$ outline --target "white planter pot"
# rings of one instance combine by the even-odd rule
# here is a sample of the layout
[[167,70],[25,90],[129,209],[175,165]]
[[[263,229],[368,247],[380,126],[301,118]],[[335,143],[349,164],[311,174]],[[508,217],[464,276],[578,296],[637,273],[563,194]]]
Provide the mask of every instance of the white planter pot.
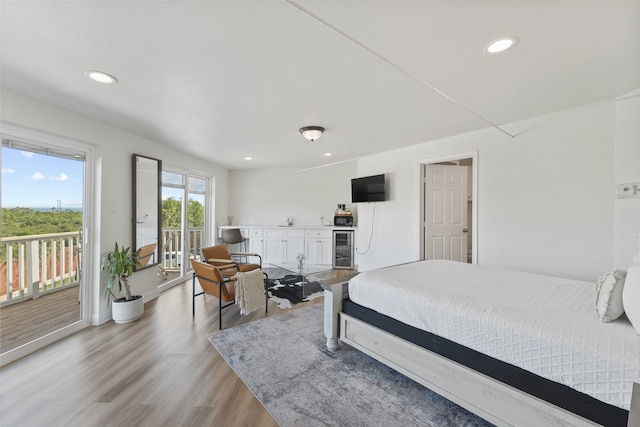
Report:
[[134,295],[132,300],[128,301],[123,299],[119,299],[112,302],[112,318],[117,323],[126,323],[138,320],[142,315],[144,311],[144,305],[142,296],[138,295]]

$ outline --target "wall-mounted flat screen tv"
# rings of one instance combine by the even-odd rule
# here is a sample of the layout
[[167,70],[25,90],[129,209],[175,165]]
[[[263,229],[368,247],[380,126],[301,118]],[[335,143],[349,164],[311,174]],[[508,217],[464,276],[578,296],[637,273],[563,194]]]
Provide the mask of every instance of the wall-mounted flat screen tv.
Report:
[[385,177],[384,173],[379,175],[351,179],[352,203],[384,201],[386,200],[385,184]]

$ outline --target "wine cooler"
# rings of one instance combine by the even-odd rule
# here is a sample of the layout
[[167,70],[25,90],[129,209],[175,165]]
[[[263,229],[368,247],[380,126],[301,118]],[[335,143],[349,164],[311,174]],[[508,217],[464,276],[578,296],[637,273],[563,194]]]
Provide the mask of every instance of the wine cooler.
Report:
[[333,235],[333,269],[354,269],[354,230],[348,230],[342,231],[340,230],[334,230]]

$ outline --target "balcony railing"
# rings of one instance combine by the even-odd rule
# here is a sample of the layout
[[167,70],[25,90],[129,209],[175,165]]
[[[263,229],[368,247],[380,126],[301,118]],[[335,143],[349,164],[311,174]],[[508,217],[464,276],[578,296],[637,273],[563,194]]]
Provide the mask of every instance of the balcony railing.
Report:
[[[161,254],[161,265],[164,270],[169,271],[179,271],[181,267],[183,247],[182,249],[181,229],[178,227],[163,227],[161,239],[163,243]],[[187,243],[189,246],[189,259],[200,259],[200,255],[205,236],[203,227],[194,228],[187,229]]]
[[[0,257],[3,250],[4,256],[0,262],[0,307],[29,299],[35,299],[42,295],[79,284],[82,264],[82,237],[79,231],[60,233],[0,238]],[[161,240],[163,244],[160,256],[160,266],[162,271],[180,271],[183,248],[180,228],[162,228]],[[204,241],[204,228],[190,228],[188,232],[189,258],[199,259],[202,245]]]
[[4,251],[4,261],[0,262],[0,307],[28,299],[34,299],[44,294],[79,284],[82,251],[80,231],[60,233],[0,238],[0,243]]

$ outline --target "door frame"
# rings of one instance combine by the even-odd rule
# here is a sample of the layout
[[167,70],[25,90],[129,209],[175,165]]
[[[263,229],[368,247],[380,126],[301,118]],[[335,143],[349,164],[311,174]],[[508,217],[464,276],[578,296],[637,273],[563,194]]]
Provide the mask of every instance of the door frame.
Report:
[[471,222],[472,232],[472,264],[479,264],[478,237],[478,214],[479,196],[478,173],[479,167],[478,162],[479,154],[477,149],[476,151],[465,152],[435,157],[431,157],[418,161],[418,167],[419,183],[418,187],[419,197],[418,196],[419,204],[419,259],[424,260],[426,255],[425,252],[425,237],[426,233],[425,214],[425,193],[424,189],[425,171],[427,165],[451,161],[456,161],[464,159],[472,159],[471,177],[472,182],[471,186],[472,202]]

